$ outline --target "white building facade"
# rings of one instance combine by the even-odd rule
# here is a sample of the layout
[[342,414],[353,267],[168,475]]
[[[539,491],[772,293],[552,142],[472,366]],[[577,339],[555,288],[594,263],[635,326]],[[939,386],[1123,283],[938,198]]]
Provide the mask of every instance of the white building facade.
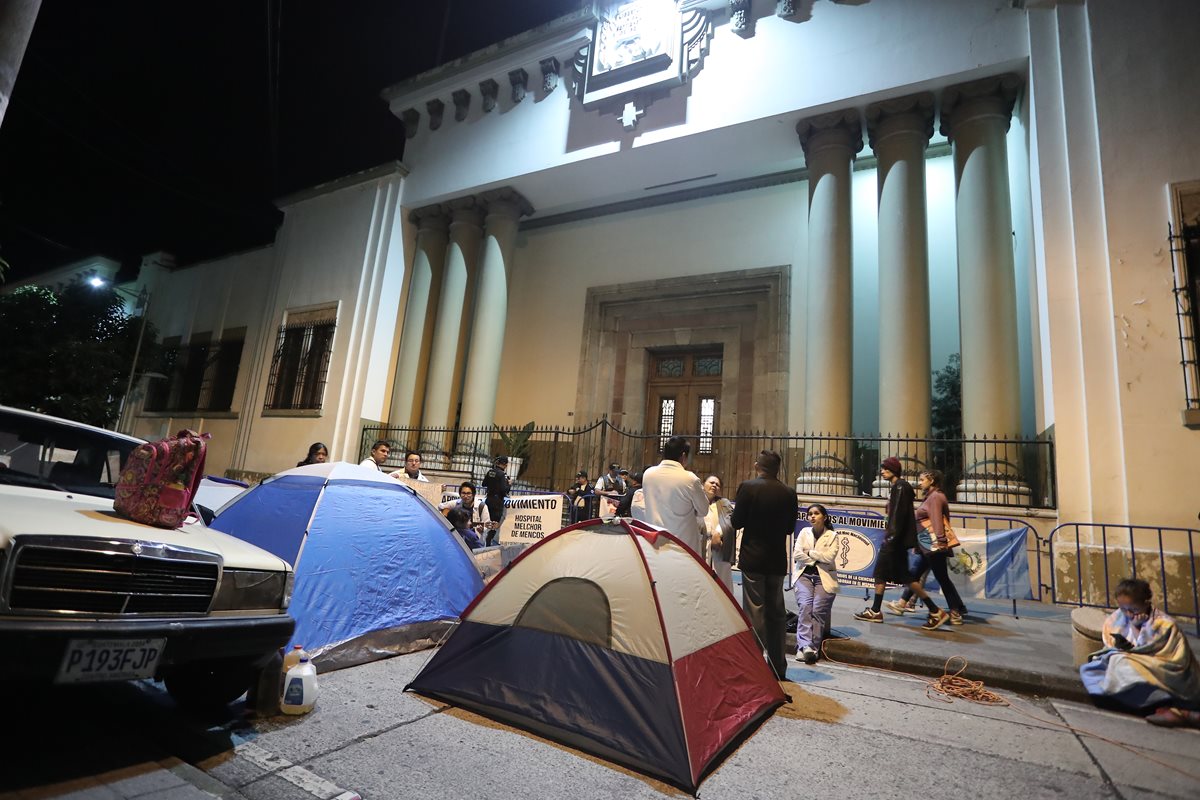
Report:
[[[1185,0],[1050,2],[904,0],[740,2],[721,0],[635,0],[600,4],[388,89],[383,95],[408,132],[404,166],[358,176],[291,201],[274,247],[171,273],[153,296],[151,316],[174,345],[210,349],[194,412],[172,411],[171,389],[147,387],[134,430],[145,437],[188,425],[213,431],[212,467],[265,473],[291,466],[314,440],[329,443],[334,457],[359,458],[365,429],[385,423],[435,458],[455,449],[449,429],[520,425],[573,426],[604,417],[625,430],[662,432],[668,408],[674,431],[815,433],[787,463],[803,493],[858,494],[840,440],[884,434],[875,452],[929,464],[931,374],[961,353],[963,434],[968,438],[1051,442],[1052,496],[1001,449],[967,452],[958,499],[1004,496],[1014,506],[1053,505],[1060,520],[1194,526],[1199,508],[1189,465],[1200,461],[1200,405],[1195,387],[1194,314],[1179,304],[1188,264],[1167,234],[1189,220],[1189,183],[1200,179],[1197,29],[1200,7]],[[217,393],[213,348],[243,342]],[[217,394],[225,410],[200,413],[205,390]]]

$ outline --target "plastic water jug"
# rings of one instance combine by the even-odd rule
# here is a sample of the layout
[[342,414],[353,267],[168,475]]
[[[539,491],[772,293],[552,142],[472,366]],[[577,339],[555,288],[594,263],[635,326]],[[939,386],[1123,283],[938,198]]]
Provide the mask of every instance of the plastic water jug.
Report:
[[281,704],[281,711],[286,714],[298,715],[310,712],[315,706],[318,687],[316,670],[309,660],[307,656],[301,656],[298,664],[287,671],[285,676],[283,696]]
[[293,667],[300,663],[301,658],[309,658],[309,654],[303,649],[302,645],[297,644],[293,646],[292,650],[288,651],[284,657],[282,668],[284,675]]

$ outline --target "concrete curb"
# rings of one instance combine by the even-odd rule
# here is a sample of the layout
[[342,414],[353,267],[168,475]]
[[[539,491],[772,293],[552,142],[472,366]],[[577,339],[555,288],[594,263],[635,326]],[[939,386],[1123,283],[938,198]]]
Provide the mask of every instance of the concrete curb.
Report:
[[[1009,665],[1000,665],[970,660],[962,677],[983,682],[987,688],[1008,690],[1036,696],[1088,702],[1090,698],[1077,675],[1053,674],[1032,671]],[[931,677],[940,677],[945,673],[946,661],[943,657],[868,644],[859,639],[835,639],[824,642],[824,649],[832,659],[858,665],[888,669]]]
[[175,775],[185,782],[221,800],[247,800],[243,794],[195,766],[176,758],[171,758],[159,763],[167,770]]

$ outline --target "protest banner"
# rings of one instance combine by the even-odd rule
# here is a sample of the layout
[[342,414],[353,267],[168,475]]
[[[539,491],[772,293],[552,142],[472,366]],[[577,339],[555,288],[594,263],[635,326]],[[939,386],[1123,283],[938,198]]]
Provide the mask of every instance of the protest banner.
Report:
[[[947,560],[951,577],[962,598],[1032,599],[1025,548],[1028,527],[985,531],[981,529],[963,527],[955,520],[955,531],[961,543]],[[876,558],[885,536],[885,518],[868,512],[829,509],[830,522],[834,529],[837,545],[836,568],[841,586],[874,587],[872,575]],[[932,590],[939,590],[936,582],[931,575],[925,586]],[[802,518],[796,525],[796,534],[808,524]]]
[[437,508],[442,501],[443,495],[443,484],[435,482],[412,480],[403,475],[397,479],[402,481],[405,485],[412,489],[436,508]]
[[560,494],[549,494],[545,495],[522,495],[505,497],[505,514],[500,527],[499,540],[502,544],[531,544],[559,530],[562,526],[564,496]]

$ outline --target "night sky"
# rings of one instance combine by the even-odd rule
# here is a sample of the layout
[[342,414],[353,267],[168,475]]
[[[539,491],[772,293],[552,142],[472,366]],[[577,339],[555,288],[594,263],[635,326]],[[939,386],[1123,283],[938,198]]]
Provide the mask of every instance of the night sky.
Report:
[[358,0],[342,3],[313,0],[248,0],[83,2],[44,0],[0,133],[0,255],[10,263],[9,281],[97,253],[123,262],[122,278],[132,278],[141,255],[158,250],[173,252],[182,265],[271,242],[281,218],[271,199],[403,156],[403,128],[378,95],[386,86],[577,9],[581,0]]

